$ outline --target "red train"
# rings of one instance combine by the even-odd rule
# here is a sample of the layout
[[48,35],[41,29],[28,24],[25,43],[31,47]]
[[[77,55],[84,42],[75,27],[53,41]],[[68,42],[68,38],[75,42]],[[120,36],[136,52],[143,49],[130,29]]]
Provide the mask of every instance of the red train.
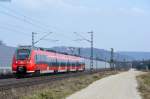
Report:
[[31,74],[51,73],[63,72],[76,71],[84,71],[85,69],[85,65],[84,60],[83,58],[69,55],[62,54],[50,51],[45,51],[38,48],[33,48],[30,46],[20,46],[16,51],[13,57],[12,65],[12,69],[13,73],[18,75]]

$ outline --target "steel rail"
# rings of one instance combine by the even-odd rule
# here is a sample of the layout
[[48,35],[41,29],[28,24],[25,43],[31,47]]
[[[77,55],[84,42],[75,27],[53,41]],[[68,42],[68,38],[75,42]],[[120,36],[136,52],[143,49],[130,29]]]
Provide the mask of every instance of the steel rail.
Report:
[[74,73],[70,73],[58,74],[46,76],[34,77],[30,78],[18,79],[12,78],[14,79],[8,79],[0,82],[0,91],[4,91],[15,88],[19,88],[24,87],[36,85],[48,83],[59,80],[62,80],[67,78],[76,77],[83,75],[86,75],[95,73],[99,72],[103,73],[105,71],[103,70],[96,70],[98,71],[94,71],[90,72],[92,71],[87,71]]

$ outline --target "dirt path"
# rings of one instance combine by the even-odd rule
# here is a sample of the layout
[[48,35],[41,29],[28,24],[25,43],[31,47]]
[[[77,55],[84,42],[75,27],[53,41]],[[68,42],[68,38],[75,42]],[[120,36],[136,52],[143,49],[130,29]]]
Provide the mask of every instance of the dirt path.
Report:
[[88,87],[66,98],[69,99],[141,99],[141,98],[137,90],[137,85],[136,76],[142,73],[137,71],[131,70],[130,71],[119,74],[104,78],[100,80],[95,82]]

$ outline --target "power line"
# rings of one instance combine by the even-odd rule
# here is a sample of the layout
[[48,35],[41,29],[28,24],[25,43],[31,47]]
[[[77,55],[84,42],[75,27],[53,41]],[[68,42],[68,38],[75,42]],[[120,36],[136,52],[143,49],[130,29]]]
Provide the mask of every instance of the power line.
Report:
[[34,40],[35,33],[36,34],[38,33],[32,32],[32,46],[34,49],[34,45],[40,42],[40,41],[45,39],[48,35],[52,34],[52,32],[48,33],[40,38],[39,40],[35,41]]
[[[62,31],[62,29],[52,26],[49,25],[44,23],[44,24],[39,21],[39,20],[31,18],[25,15],[26,14],[19,13],[16,11],[12,9],[2,5],[0,7],[5,9],[11,11],[12,14],[12,12],[16,14],[15,15],[19,14],[17,15],[24,17],[22,18],[26,18],[26,20],[29,20],[35,23],[36,23],[37,26],[37,24],[46,29],[48,28],[50,28],[49,27],[57,29],[56,30],[60,29],[58,30]],[[47,30],[50,31],[49,29]],[[47,28],[46,28],[46,27],[47,27]]]
[[[27,35],[29,35],[29,33],[25,32],[25,31],[29,31],[29,29],[22,27],[19,25],[10,24],[10,23],[4,23],[2,25],[0,25],[0,27],[7,27],[7,28],[13,29],[13,30],[17,30],[17,31],[21,32]],[[31,32],[31,29],[30,32]],[[25,31],[24,31],[25,30]],[[16,31],[15,32],[16,32]]]
[[45,38],[53,32],[49,32],[51,33],[48,33],[35,42],[33,43],[35,44],[39,42]]
[[[35,26],[36,24],[36,27],[41,27],[44,29],[49,30],[47,31],[51,31],[48,29],[46,29],[50,27],[56,29],[56,30],[60,30],[61,32],[64,31],[63,29],[52,26],[47,25],[49,24],[44,24],[39,21],[40,20],[34,19],[29,17],[24,14],[17,11],[15,11],[15,10],[5,6],[1,5],[0,7],[7,10],[8,11],[12,13],[12,11],[15,15],[15,16],[13,14],[13,16],[6,12],[4,12],[6,16],[6,14],[9,16],[13,17],[17,19],[19,17],[17,16],[16,15],[22,16],[23,18],[24,19],[20,18],[22,19],[19,18],[19,20],[23,21],[27,23]],[[71,38],[67,35],[65,35],[61,33],[59,33],[59,34],[68,38]],[[35,23],[35,24],[34,25],[34,23]],[[39,29],[40,28],[38,28],[38,29]],[[68,39],[67,38],[67,40],[68,40]]]
[[[0,7],[8,11],[9,12],[4,11],[0,11],[1,13],[10,17],[12,17],[20,21],[22,21],[31,25],[38,28],[38,29],[41,28],[45,30],[45,29],[49,31],[51,30],[48,29],[47,28],[51,27],[57,29],[55,30],[60,30],[62,33],[62,29],[56,27],[50,26],[46,24],[44,24],[39,21],[29,17],[24,14],[20,13],[21,12],[18,13],[18,11],[16,11],[8,7],[1,5]],[[68,38],[71,38],[69,36],[61,33],[59,33],[59,34]],[[7,13],[10,12],[12,13]],[[19,15],[18,17],[17,14],[18,15]],[[19,16],[20,16],[21,16],[20,18]],[[66,40],[68,40],[67,38]]]
[[25,35],[26,36],[30,36],[28,34],[22,31],[10,28],[11,27],[4,27],[0,26],[0,29],[6,31],[12,32],[13,31],[16,33]]
[[[75,34],[80,37],[81,37],[81,39],[77,39],[80,40],[87,40],[85,41],[92,42],[80,34],[76,32],[73,33]],[[77,41],[77,40],[73,40],[76,41]]]
[[16,15],[23,16],[21,17],[26,18],[26,20],[30,21],[35,22],[35,24],[39,25],[44,28],[47,29],[46,27],[50,27],[47,25],[42,23],[36,19],[34,19],[24,14],[19,12],[19,13],[16,11],[8,7],[1,5],[0,7],[5,9],[11,12],[12,14],[12,12]]
[[31,22],[24,18],[21,18],[17,16],[4,11],[0,11],[0,13],[8,16],[11,17],[15,18],[15,19],[26,23],[38,28],[38,29],[43,28],[44,30],[46,29],[38,25]]

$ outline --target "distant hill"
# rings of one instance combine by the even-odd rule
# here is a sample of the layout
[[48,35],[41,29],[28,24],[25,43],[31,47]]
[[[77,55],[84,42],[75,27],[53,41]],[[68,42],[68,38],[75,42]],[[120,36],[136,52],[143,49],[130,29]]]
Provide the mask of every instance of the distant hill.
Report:
[[[110,60],[110,51],[109,51],[102,49],[94,48],[94,55],[93,55],[95,59],[97,56],[98,59],[105,60],[106,57],[106,60]],[[79,48],[74,47],[73,53],[71,50],[72,48],[71,46],[70,48],[63,46],[59,47],[54,47],[49,49],[54,50],[55,50],[59,52],[63,52],[71,54],[79,55]],[[129,61],[133,60],[132,56],[128,55],[123,55],[120,53],[114,53],[114,58],[117,60],[123,61],[125,59]],[[90,57],[91,49],[89,48],[80,48],[80,56],[86,57]]]
[[[139,60],[146,59],[144,60],[150,59],[150,52],[115,52],[114,57],[117,60],[122,61],[127,60],[125,61]],[[11,64],[12,58],[16,48],[15,47],[11,47],[6,45],[1,42],[3,41],[0,41],[0,66],[3,66],[1,65],[6,66],[4,65],[10,66]],[[59,46],[61,47],[56,47],[48,48],[46,49],[53,50],[54,50],[58,52],[64,52],[70,54],[79,55],[79,48],[73,47],[75,48],[63,46]],[[96,58],[97,56],[98,59],[105,60],[105,57],[107,61],[110,60],[110,51],[102,49],[94,48],[94,58]],[[80,48],[80,56],[86,57],[90,57],[90,53],[91,49],[89,48]],[[72,48],[72,52],[71,50]]]
[[146,60],[150,60],[150,52],[117,52],[120,54],[125,56],[129,56],[133,58],[135,60],[144,60],[142,59]]
[[1,42],[0,43],[0,66],[8,66],[9,65],[10,66],[11,65],[12,57],[15,51],[15,49],[16,48],[7,46]]
[[[127,60],[125,61],[140,60],[146,59],[144,60],[150,60],[150,52],[127,52],[123,51],[125,52],[115,52],[114,55],[114,59],[121,61]],[[103,49],[94,48],[94,57],[98,57],[100,59],[105,60],[105,58],[108,60],[110,60],[110,51]],[[63,46],[59,47],[54,47],[49,49],[55,50],[59,52],[59,51],[64,52],[71,54],[72,54],[72,51],[70,50],[71,46],[70,48]],[[89,48],[80,48],[80,55],[86,57],[90,57],[90,53],[91,49]],[[79,48],[76,48],[75,46],[73,53],[74,54],[78,55],[79,53]]]

